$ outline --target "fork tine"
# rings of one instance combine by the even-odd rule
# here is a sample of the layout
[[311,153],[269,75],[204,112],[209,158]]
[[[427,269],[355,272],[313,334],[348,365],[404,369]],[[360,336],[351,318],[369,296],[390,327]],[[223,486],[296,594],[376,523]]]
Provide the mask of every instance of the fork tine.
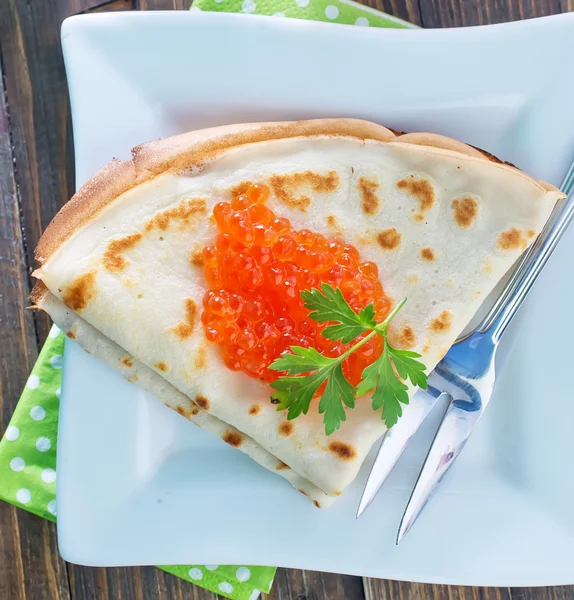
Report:
[[469,410],[466,402],[451,400],[430,448],[400,523],[396,544],[398,545],[411,528],[430,499],[444,476],[461,451],[488,403],[489,398],[483,397],[482,406],[477,410]]
[[403,415],[397,424],[387,431],[381,443],[363,491],[356,516],[357,520],[369,506],[398,460],[414,435],[444,392],[429,385],[428,392],[419,391],[412,399],[410,403],[404,410]]

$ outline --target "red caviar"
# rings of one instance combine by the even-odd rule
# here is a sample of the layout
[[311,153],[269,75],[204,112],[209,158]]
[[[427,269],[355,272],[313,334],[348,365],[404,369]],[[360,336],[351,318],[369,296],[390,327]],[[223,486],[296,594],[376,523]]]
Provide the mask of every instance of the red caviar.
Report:
[[[281,375],[267,367],[292,345],[314,347],[320,352],[330,357],[338,356],[351,346],[326,339],[320,334],[327,324],[321,325],[309,318],[309,312],[304,306],[299,292],[319,287],[323,281],[339,289],[356,312],[373,302],[378,320],[383,320],[389,311],[390,304],[378,279],[378,268],[373,262],[362,261],[358,249],[338,238],[328,238],[307,229],[293,230],[288,219],[277,217],[265,204],[270,190],[264,185],[252,184],[244,194],[234,197],[231,202],[219,202],[213,210],[219,233],[214,243],[202,249],[206,277],[210,290],[204,295],[202,319],[207,339],[219,345],[227,367],[271,383]],[[375,336],[346,359],[343,365],[343,373],[353,385],[357,384],[365,367],[377,359],[382,350],[382,337]]]

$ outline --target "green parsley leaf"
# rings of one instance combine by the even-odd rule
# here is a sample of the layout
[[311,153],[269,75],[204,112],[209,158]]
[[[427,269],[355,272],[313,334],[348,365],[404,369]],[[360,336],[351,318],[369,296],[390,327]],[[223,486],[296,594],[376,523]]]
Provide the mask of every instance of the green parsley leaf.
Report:
[[425,372],[425,365],[414,359],[421,358],[421,355],[412,351],[395,349],[387,341],[386,345],[392,358],[394,366],[400,377],[404,380],[409,379],[414,385],[426,390],[427,388],[427,376]]
[[319,404],[319,413],[324,415],[324,420],[326,435],[330,435],[335,431],[339,429],[341,421],[346,421],[346,415],[343,403],[350,408],[355,408],[355,389],[347,380],[344,376],[342,370],[342,363],[340,362],[333,367],[328,379],[327,385]]
[[334,360],[320,354],[315,348],[308,348],[297,346],[290,346],[291,353],[284,353],[270,365],[270,368],[277,371],[285,371],[290,375],[296,375],[314,370],[330,364]]
[[[291,420],[302,414],[307,414],[313,399],[322,385],[327,383],[319,401],[318,412],[322,414],[327,436],[338,430],[346,418],[345,407],[354,408],[356,398],[371,392],[373,410],[382,410],[382,418],[391,428],[402,414],[402,405],[409,402],[408,387],[405,382],[409,380],[414,384],[426,390],[427,378],[424,365],[415,359],[421,356],[413,351],[395,349],[387,340],[387,326],[407,300],[402,300],[382,323],[377,324],[373,304],[356,313],[346,301],[341,291],[323,283],[321,290],[315,289],[301,292],[305,307],[311,311],[310,317],[320,323],[331,323],[321,333],[326,338],[348,343],[359,338],[351,348],[339,356],[331,358],[321,355],[316,349],[294,346],[271,364],[269,368],[287,373],[272,383],[273,392],[272,397],[279,400],[277,410],[287,410],[287,418]],[[376,334],[384,338],[383,352],[376,361],[364,369],[361,380],[356,389],[344,376],[342,366],[346,358]]]
[[378,363],[379,369],[379,376],[375,390],[372,396],[372,404],[373,410],[383,409],[381,417],[389,428],[393,426],[402,414],[401,404],[409,404],[408,386],[396,376],[393,366],[390,360],[390,354],[387,344],[381,356],[375,364]]
[[402,409],[401,404],[409,404],[408,386],[403,382],[409,379],[414,384],[423,389],[427,388],[427,376],[424,371],[425,366],[415,359],[420,358],[420,354],[411,351],[395,349],[386,338],[384,350],[379,359],[364,369],[362,379],[357,387],[357,398],[374,390],[372,397],[374,411],[383,408],[382,417],[388,428],[392,427],[402,415]]
[[326,327],[322,334],[326,339],[339,340],[343,343],[349,343],[362,334],[377,325],[374,319],[374,308],[371,304],[357,314],[346,301],[340,289],[336,289],[327,284],[322,284],[322,290],[315,289],[301,292],[305,307],[311,311],[310,318],[320,323],[334,321],[338,323]]

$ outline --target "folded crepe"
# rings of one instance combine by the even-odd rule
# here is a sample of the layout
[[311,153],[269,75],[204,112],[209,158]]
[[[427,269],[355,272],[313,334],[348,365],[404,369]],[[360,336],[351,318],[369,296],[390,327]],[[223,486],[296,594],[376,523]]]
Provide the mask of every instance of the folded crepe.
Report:
[[482,152],[453,139],[426,133],[397,134],[373,123],[348,119],[240,125],[193,132],[135,147],[131,161],[114,161],[88,181],[52,221],[36,248],[38,285],[32,299],[89,350],[162,399],[167,404],[283,476],[323,507],[352,481],[372,445],[386,430],[379,412],[373,411],[369,398],[358,399],[339,430],[327,437],[314,400],[309,413],[291,421],[271,403],[269,385],[225,367],[218,346],[208,341],[199,318],[207,283],[196,257],[218,232],[212,216],[213,206],[252,183],[266,184],[272,190],[266,205],[277,215],[289,219],[294,229],[309,228],[326,236],[337,235],[360,250],[362,259],[375,262],[380,280],[393,305],[406,295],[409,300],[389,326],[389,338],[395,346],[419,352],[429,372],[446,353],[489,292],[541,230],[561,192]]

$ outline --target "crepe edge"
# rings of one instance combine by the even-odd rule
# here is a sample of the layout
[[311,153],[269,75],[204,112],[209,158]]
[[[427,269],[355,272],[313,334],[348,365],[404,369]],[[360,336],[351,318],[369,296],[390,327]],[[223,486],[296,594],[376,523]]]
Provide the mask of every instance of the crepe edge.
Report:
[[199,169],[225,151],[238,146],[288,138],[327,136],[410,144],[451,152],[470,158],[494,162],[503,168],[518,172],[546,191],[558,191],[553,186],[533,179],[509,163],[505,163],[487,152],[478,149],[452,138],[428,132],[404,133],[395,131],[378,124],[358,119],[338,118],[288,122],[256,123],[225,126],[195,131],[142,144],[133,148],[131,160],[123,161],[115,158],[87,181],[56,215],[42,235],[35,250],[35,258],[41,266],[80,228],[88,222],[106,206],[127,191],[161,174]]
[[[245,454],[262,467],[286,480],[298,491],[305,496],[318,508],[329,508],[339,494],[328,494],[266,450],[248,435],[204,410],[190,398],[175,388],[178,395],[177,403],[161,397],[160,387],[152,385],[155,379],[161,380],[161,385],[165,388],[172,388],[171,384],[149,369],[126,351],[82,319],[76,312],[66,306],[52,294],[40,281],[33,290],[36,305],[34,308],[45,311],[60,329],[89,353],[121,375],[128,382],[134,384],[132,378],[135,373],[140,388],[154,395],[166,406],[197,426],[216,436]],[[122,356],[122,364],[126,365],[125,369],[120,369],[116,363],[97,349],[102,343],[111,355],[117,348]],[[85,342],[91,328],[100,334],[102,339],[91,346]],[[69,328],[65,323],[65,318],[58,318],[58,313],[61,309],[73,314],[75,321]],[[143,384],[141,380],[144,375],[150,385]],[[240,445],[233,444],[236,439],[242,440]],[[225,428],[225,436],[218,430]]]

